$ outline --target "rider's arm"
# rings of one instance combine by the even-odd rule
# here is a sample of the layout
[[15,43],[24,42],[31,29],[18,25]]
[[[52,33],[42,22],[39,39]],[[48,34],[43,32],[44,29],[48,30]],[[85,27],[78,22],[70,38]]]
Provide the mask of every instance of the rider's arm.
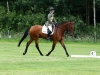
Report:
[[55,18],[53,18],[53,23],[56,24],[57,22]]
[[53,21],[52,23],[52,18],[51,14],[48,14],[48,19],[49,23],[51,23],[52,25]]

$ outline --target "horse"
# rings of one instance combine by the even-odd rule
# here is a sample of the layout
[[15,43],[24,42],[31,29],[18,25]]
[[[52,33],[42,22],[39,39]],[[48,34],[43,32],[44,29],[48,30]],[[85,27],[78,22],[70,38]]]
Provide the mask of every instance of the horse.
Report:
[[[52,49],[48,52],[49,53],[45,55],[48,56],[49,56],[54,49],[57,43],[57,42],[61,42],[60,43],[64,49],[67,56],[68,58],[69,55],[67,51],[66,47],[64,43],[64,32],[67,30],[70,34],[71,35],[73,36],[74,34],[74,22],[63,22],[55,26],[55,27],[53,35],[50,35],[52,42],[53,40]],[[40,50],[38,43],[39,38],[41,38],[46,39],[47,35],[47,34],[42,33],[42,27],[44,26],[40,25],[36,25],[29,27],[25,32],[23,36],[19,42],[18,45],[19,48],[20,46],[20,45],[25,38],[29,35],[30,35],[30,38],[26,45],[25,51],[23,53],[24,56],[27,52],[29,46],[32,42],[34,40],[35,41],[35,45],[37,49],[41,56],[43,56],[42,52]]]

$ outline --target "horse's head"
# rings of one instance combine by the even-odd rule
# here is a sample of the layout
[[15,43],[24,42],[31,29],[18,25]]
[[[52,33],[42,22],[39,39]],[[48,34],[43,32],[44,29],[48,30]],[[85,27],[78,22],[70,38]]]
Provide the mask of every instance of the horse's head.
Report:
[[64,33],[65,32],[66,28],[72,37],[74,34],[74,22],[63,22],[57,25],[57,27],[61,29],[61,31],[62,29]]
[[67,27],[68,25],[67,29],[71,36],[75,35],[74,34],[74,22],[67,22]]

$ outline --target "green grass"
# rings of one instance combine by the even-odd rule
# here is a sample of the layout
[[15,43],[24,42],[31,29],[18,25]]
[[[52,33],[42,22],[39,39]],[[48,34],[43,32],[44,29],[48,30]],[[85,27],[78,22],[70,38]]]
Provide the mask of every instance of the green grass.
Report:
[[[60,44],[58,43],[55,49],[51,54],[50,56],[40,56],[37,50],[34,45],[34,43],[32,43],[29,47],[27,54],[24,56],[21,54],[23,53],[25,48],[26,42],[23,42],[20,47],[17,47],[17,42],[0,42],[0,75],[100,75],[100,59],[96,58],[74,58],[68,57],[66,56],[64,51]],[[74,54],[89,55],[90,51],[95,50],[97,53],[97,55],[100,55],[100,45],[98,44],[88,43],[67,43],[65,44],[67,48],[70,55]],[[40,44],[40,48],[44,55],[46,55],[51,48],[52,43],[38,43]]]

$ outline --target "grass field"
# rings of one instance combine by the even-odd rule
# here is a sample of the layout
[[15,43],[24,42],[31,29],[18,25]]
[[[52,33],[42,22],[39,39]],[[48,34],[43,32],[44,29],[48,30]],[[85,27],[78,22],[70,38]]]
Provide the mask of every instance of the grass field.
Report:
[[[100,59],[96,58],[78,58],[66,57],[65,53],[63,49],[59,43],[57,45],[55,49],[51,54],[50,56],[40,56],[38,52],[33,43],[29,46],[29,49],[26,55],[24,57],[22,54],[25,48],[26,42],[23,42],[21,45],[21,47],[17,47],[17,42],[0,42],[0,75],[100,75]],[[95,44],[91,43],[92,44],[84,43],[67,43],[65,44],[67,48],[70,55],[75,54],[83,54],[89,55],[90,51],[95,50],[97,53],[97,55],[100,55],[100,46],[99,44]],[[53,43],[38,43],[40,44],[40,48],[44,55],[46,55],[51,48],[51,44]]]

